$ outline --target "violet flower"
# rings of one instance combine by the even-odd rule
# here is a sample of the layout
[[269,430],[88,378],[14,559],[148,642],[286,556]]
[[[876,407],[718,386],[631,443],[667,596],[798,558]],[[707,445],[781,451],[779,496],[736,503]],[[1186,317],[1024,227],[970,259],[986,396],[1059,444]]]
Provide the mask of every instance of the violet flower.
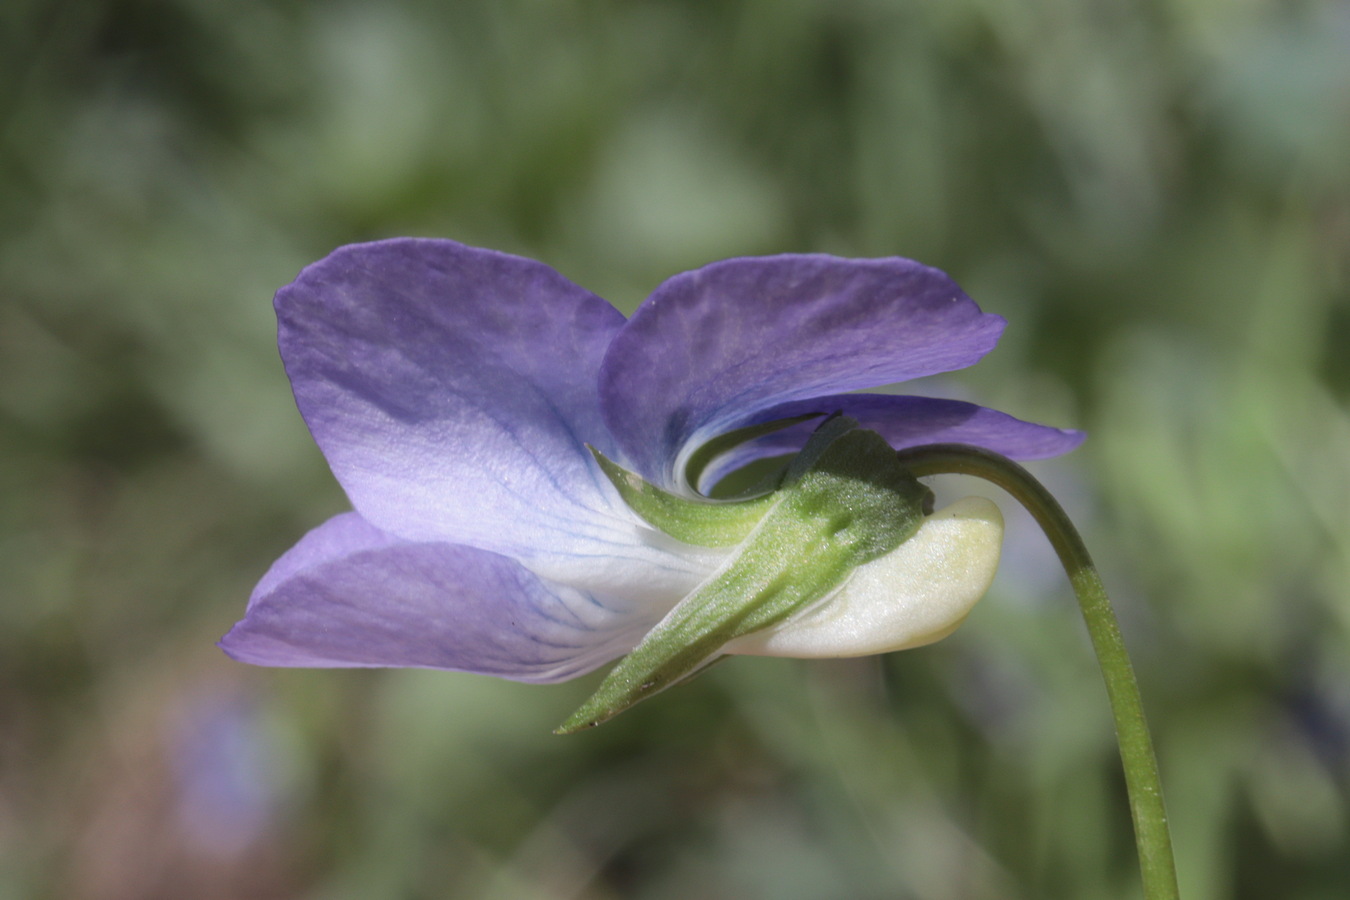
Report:
[[[443,240],[402,239],[344,247],[306,269],[276,296],[280,349],[302,415],[354,508],[311,531],[267,572],[222,648],[238,661],[274,666],[416,666],[476,672],[536,683],[568,679],[634,650],[677,606],[732,569],[747,543],[677,540],[634,510],[624,484],[717,509],[701,492],[751,461],[801,452],[826,415],[843,414],[896,449],[934,443],[965,443],[1019,459],[1051,457],[1076,447],[1082,434],[1021,421],[991,409],[953,400],[849,392],[970,366],[993,348],[1006,323],[980,310],[945,274],[905,259],[848,260],[822,255],[789,255],[718,262],[666,280],[628,321],[609,304],[538,262]],[[786,620],[713,646],[716,651],[812,656],[868,653],[925,643],[951,631],[987,587],[997,561],[1001,521],[989,501],[970,499],[930,516],[878,558],[850,567]]]

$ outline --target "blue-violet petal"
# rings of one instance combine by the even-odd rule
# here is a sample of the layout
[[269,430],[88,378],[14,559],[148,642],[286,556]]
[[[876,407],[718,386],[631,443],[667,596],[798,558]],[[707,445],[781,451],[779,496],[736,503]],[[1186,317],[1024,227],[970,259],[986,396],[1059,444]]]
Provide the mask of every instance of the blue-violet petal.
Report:
[[460,543],[512,556],[539,570],[585,581],[587,560],[630,563],[639,579],[644,567],[678,564],[646,544],[583,444],[617,455],[601,417],[596,381],[602,354],[625,320],[611,305],[538,262],[445,240],[399,239],[344,247],[306,269],[276,296],[280,349],[303,417],[357,512],[377,527],[406,540]]
[[[1041,459],[1068,453],[1086,438],[1083,432],[1024,421],[996,410],[963,401],[927,397],[860,393],[828,396],[796,401],[763,411],[746,424],[794,418],[813,411],[824,415],[839,412],[858,421],[860,427],[878,432],[896,450],[933,443],[959,443],[975,445],[1017,460]],[[713,461],[703,472],[699,488],[708,489],[728,473],[758,459],[796,453],[804,446],[820,419],[813,419],[779,430],[740,445]]]
[[401,541],[348,512],[315,529],[276,563],[255,591],[246,615],[221,641],[221,647],[234,659],[259,665],[330,667],[424,667],[473,672],[532,682],[560,681],[584,673],[628,651],[661,615],[661,611],[615,612],[582,591],[549,583],[504,556],[456,544]]
[[985,313],[943,272],[906,259],[847,260],[825,255],[786,255],[723,261],[668,279],[646,300],[611,343],[599,375],[604,417],[629,463],[643,476],[666,489],[684,489],[682,463],[696,445],[748,422],[764,410],[797,400],[882,385],[970,366],[994,346],[1005,324],[1003,318]]

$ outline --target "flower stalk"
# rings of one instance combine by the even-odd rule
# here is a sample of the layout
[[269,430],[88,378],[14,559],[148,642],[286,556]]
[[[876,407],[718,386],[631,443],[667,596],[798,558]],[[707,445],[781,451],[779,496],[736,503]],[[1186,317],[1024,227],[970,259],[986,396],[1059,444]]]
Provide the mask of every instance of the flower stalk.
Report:
[[1122,758],[1146,900],[1178,900],[1179,894],[1173,852],[1156,758],[1134,671],[1106,590],[1081,536],[1053,495],[1023,467],[1001,455],[978,447],[959,444],[933,444],[898,451],[899,461],[917,477],[945,474],[971,475],[985,479],[1005,490],[1031,513],[1049,539],[1067,573],[1080,607],[1106,686]]

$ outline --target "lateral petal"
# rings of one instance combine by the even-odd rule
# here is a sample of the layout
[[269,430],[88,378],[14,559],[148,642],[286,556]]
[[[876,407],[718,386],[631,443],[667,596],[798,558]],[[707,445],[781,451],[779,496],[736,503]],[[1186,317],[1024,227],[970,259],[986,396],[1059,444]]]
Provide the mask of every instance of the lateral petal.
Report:
[[630,650],[666,610],[637,605],[624,609],[607,606],[588,593],[541,579],[510,558],[462,545],[403,541],[372,526],[354,512],[335,517],[306,536],[273,566],[253,594],[246,615],[219,644],[235,660],[269,666],[347,667],[422,667],[482,673],[528,682],[558,681],[580,675]]
[[[1025,421],[995,410],[963,401],[917,396],[869,394],[850,394],[819,397],[785,404],[758,413],[747,425],[817,413],[823,416],[838,412],[857,420],[860,427],[878,432],[895,450],[934,443],[959,443],[975,445],[1017,460],[1048,458],[1071,451],[1084,441],[1085,433]],[[709,463],[701,475],[699,489],[709,489],[727,474],[758,459],[795,453],[803,447],[820,420],[816,417],[738,445]]]

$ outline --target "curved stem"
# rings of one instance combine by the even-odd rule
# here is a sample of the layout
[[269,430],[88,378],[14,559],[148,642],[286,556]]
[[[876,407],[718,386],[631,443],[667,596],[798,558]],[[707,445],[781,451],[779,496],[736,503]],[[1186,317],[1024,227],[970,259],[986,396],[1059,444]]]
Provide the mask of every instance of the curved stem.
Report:
[[1173,853],[1155,755],[1134,672],[1105,588],[1081,537],[1058,502],[1029,472],[1009,459],[978,447],[955,444],[936,444],[899,451],[899,460],[917,477],[951,473],[978,476],[1006,490],[1030,512],[1047,535],[1068,574],[1083,615],[1105,682],[1116,729],[1133,819],[1145,897],[1149,900],[1175,900],[1179,897]]

